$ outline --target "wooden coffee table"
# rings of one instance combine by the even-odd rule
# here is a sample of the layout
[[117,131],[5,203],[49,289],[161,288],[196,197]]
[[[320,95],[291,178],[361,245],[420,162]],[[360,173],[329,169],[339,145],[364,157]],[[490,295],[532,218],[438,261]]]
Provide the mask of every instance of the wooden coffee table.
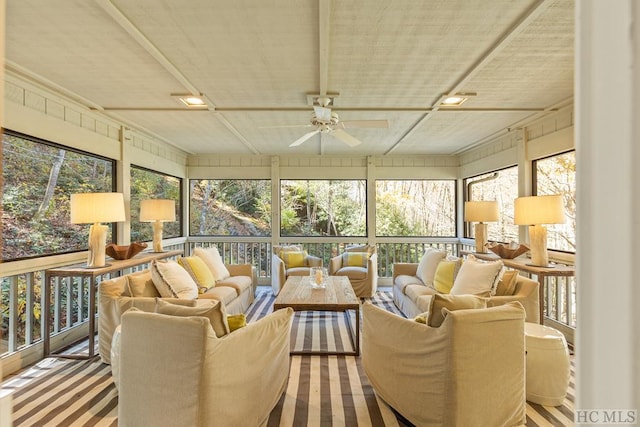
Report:
[[360,350],[360,304],[347,277],[339,276],[328,276],[325,288],[313,288],[309,276],[290,276],[278,295],[274,303],[274,310],[287,307],[291,307],[294,311],[321,311],[344,312],[351,310],[355,310],[355,332],[350,321],[350,317],[346,315],[353,352],[313,350],[293,351],[289,354],[314,355],[352,355],[359,356]]

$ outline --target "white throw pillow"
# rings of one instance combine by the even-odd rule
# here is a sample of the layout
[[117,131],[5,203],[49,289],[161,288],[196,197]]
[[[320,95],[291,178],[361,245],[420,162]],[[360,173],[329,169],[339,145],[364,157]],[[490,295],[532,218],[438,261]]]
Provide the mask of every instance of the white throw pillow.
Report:
[[198,296],[198,286],[186,270],[180,266],[177,262],[172,260],[163,261],[153,260],[150,266],[152,280],[161,297],[165,298],[196,299]]
[[467,294],[485,297],[489,297],[494,292],[494,288],[498,281],[504,264],[501,260],[489,262],[481,262],[472,255],[469,255],[462,265],[456,277],[452,288],[449,295],[463,295]]
[[214,277],[215,281],[223,280],[230,277],[230,273],[224,264],[222,259],[216,246],[206,249],[198,247],[193,250],[193,255],[198,257],[202,259],[211,271]]
[[438,265],[446,256],[446,252],[437,250],[432,248],[427,248],[417,268],[416,276],[426,285],[430,287],[433,287],[435,273]]

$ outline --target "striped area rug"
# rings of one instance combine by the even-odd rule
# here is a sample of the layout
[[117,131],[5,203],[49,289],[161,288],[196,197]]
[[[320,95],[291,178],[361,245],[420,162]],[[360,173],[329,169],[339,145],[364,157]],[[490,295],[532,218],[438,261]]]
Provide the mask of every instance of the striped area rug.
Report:
[[[360,358],[352,356],[292,356],[289,382],[286,391],[270,415],[267,426],[411,426],[376,396],[363,371]],[[111,378],[110,366],[102,364],[97,357],[86,361],[48,358],[3,383],[1,388],[13,390],[14,414],[14,426],[117,426],[117,394]],[[308,349],[326,345],[329,349],[352,350],[347,323],[354,324],[353,314],[335,313],[302,313],[295,314],[292,332],[292,342],[295,349]],[[569,392],[561,407],[547,407],[527,402],[527,426],[551,426],[572,425],[574,406],[574,369],[572,361],[572,376]],[[248,321],[252,322],[271,312],[275,298],[268,289],[260,289],[254,303],[247,312]],[[372,302],[400,315],[392,301],[390,292],[379,291]],[[75,352],[86,350],[85,341]]]

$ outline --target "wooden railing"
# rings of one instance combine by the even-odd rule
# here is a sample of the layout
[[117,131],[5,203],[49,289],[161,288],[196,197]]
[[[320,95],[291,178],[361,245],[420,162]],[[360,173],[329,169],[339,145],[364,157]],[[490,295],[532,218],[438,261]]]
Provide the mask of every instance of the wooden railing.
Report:
[[[45,332],[42,323],[42,287],[45,269],[63,266],[82,261],[82,255],[78,254],[72,259],[67,256],[54,261],[50,258],[43,258],[39,266],[35,268],[28,266],[7,270],[11,273],[0,279],[3,306],[2,317],[2,336],[0,340],[0,356],[20,359],[21,363],[32,363],[41,357],[41,346],[43,333],[51,333],[52,351],[66,344],[75,333],[82,337],[82,326],[86,326],[88,318],[88,282],[74,278],[57,281],[52,290],[52,324],[49,331]],[[180,249],[188,256],[196,246],[207,247],[217,245],[226,263],[250,263],[255,267],[260,285],[270,285],[272,244],[271,238],[256,238],[218,237],[206,238],[173,239],[165,242],[165,250]],[[457,255],[463,250],[474,250],[473,241],[461,241],[457,239],[379,238],[376,243],[378,258],[378,272],[381,285],[390,285],[394,262],[418,262],[427,247],[433,247],[447,251],[450,255]],[[576,278],[548,278],[546,285],[545,315],[554,323],[570,331],[576,327]],[[321,257],[326,265],[331,257],[342,253],[349,244],[364,244],[364,240],[339,238],[287,238],[280,244],[299,244],[311,254]],[[136,270],[147,267],[139,266]]]

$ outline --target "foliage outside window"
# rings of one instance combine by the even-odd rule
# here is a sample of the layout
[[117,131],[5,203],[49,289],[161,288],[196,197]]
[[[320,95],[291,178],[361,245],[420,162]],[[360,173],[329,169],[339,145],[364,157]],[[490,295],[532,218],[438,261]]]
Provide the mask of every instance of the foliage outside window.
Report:
[[139,221],[140,213],[140,201],[150,199],[167,199],[174,200],[176,204],[176,221],[163,223],[163,239],[182,236],[182,216],[181,178],[179,178],[134,166],[131,166],[131,181],[130,190],[131,198],[130,202],[131,228],[130,241],[151,241],[153,238],[153,228],[151,223],[143,223]]
[[281,208],[281,236],[366,236],[367,231],[366,216],[366,180],[282,180],[280,186]]
[[562,195],[564,203],[566,220],[565,224],[550,224],[546,226],[548,231],[547,238],[547,247],[551,249],[570,252],[576,252],[576,182],[575,151],[572,151],[538,160],[533,163],[535,195],[547,195],[558,194]]
[[377,180],[376,185],[376,236],[419,236],[448,237],[456,235],[456,201],[455,180]]
[[[499,221],[487,223],[488,240],[502,242],[519,242],[518,226],[514,224],[514,201],[518,196],[518,167],[512,167],[468,178],[464,180],[465,186],[469,191],[466,197],[468,201],[498,201]],[[465,226],[465,237],[474,238],[474,227]]]
[[[3,136],[2,159],[2,234],[1,239],[2,261],[7,261],[83,250],[87,250],[89,226],[85,224],[70,224],[70,195],[74,193],[97,192],[114,192],[114,161],[69,149],[55,144],[6,130]],[[109,234],[107,241],[112,240]]]
[[271,236],[271,180],[217,179],[205,179],[203,180],[190,180],[190,219],[189,235],[194,236]]

